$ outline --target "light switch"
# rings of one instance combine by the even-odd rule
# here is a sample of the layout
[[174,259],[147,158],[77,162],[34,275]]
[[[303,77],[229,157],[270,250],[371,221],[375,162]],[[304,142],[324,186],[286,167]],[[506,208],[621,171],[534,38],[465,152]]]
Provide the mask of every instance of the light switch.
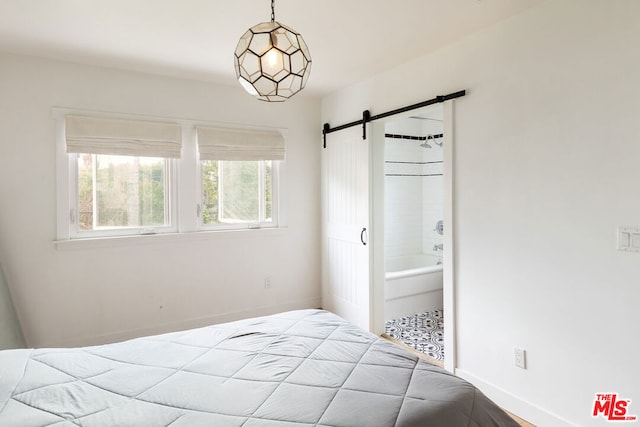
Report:
[[640,252],[640,228],[624,227],[618,227],[618,237],[617,248],[619,251],[623,251]]

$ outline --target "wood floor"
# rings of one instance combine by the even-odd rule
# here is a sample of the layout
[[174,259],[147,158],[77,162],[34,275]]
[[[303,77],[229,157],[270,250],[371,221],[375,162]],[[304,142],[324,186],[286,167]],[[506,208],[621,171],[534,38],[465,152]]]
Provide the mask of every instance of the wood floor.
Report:
[[508,411],[504,411],[509,415],[522,427],[536,427],[536,426],[511,413]]
[[[419,357],[427,361],[432,364],[442,367],[444,367],[444,363],[440,361],[412,348],[405,344],[392,338],[386,334],[382,334],[381,337],[401,347],[407,351],[414,354]],[[536,426],[509,412],[510,411],[505,411],[508,415],[512,417],[521,427],[536,427]]]
[[381,337],[401,347],[407,351],[412,353],[421,358],[429,362],[430,363],[444,368],[444,363],[434,358],[430,357],[430,356],[415,349],[399,341],[394,339],[385,333],[382,333]]

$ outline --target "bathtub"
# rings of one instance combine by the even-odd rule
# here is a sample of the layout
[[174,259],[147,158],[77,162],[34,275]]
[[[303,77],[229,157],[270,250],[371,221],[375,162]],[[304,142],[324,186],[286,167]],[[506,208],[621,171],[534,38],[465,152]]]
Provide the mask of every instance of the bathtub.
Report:
[[426,255],[413,255],[408,256],[390,258],[385,260],[385,320],[394,319],[406,316],[411,314],[443,308],[443,266],[437,264],[441,257]]

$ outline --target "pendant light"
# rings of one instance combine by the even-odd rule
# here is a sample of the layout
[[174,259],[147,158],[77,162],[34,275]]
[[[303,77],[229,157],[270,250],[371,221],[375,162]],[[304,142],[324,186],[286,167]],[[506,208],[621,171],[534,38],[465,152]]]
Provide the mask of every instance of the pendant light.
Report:
[[240,39],[235,50],[234,59],[237,78],[246,91],[260,100],[270,102],[280,102],[286,100],[304,88],[309,77],[311,66],[311,59],[308,47],[300,34],[292,29],[275,21],[275,0],[271,0],[271,21],[260,23],[250,28]]

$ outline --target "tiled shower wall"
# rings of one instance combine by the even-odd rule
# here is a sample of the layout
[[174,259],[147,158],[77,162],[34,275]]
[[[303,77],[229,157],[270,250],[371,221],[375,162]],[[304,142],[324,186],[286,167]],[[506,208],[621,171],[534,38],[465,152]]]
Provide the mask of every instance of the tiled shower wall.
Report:
[[[443,243],[442,237],[435,230],[443,215],[443,176],[388,176],[392,174],[407,175],[442,174],[442,163],[430,164],[403,164],[385,163],[385,232],[385,257],[392,257],[421,254],[442,256],[442,250],[433,248]],[[442,143],[442,138],[427,141],[432,148],[419,147],[426,141],[385,138],[385,161],[422,162],[442,161],[443,157],[442,147],[438,144]],[[395,121],[386,125],[385,133],[419,136],[442,133],[442,121],[407,118]]]

